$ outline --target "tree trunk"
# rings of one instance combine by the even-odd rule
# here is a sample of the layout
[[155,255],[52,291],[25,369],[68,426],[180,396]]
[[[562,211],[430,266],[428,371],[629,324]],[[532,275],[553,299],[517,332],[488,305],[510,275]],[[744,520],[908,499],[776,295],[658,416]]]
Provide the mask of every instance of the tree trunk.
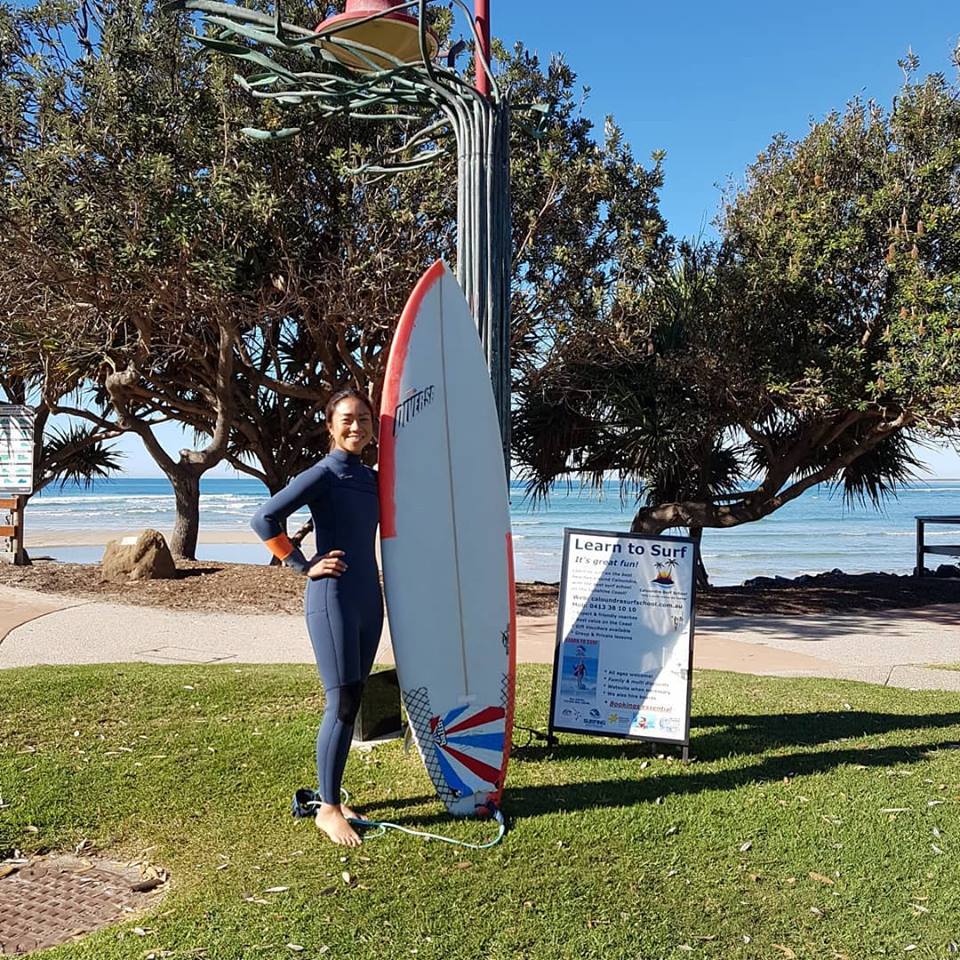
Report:
[[166,474],[174,489],[176,508],[176,516],[170,548],[174,558],[195,560],[199,528],[200,477],[191,473],[179,472]]
[[[655,537],[660,535],[671,526],[653,518],[651,508],[643,508],[637,512],[631,525],[631,532]],[[689,535],[697,545],[697,559],[695,573],[698,590],[709,588],[709,576],[700,553],[700,548],[703,530],[703,526],[688,526]]]
[[[200,391],[207,401],[214,418],[209,427],[211,441],[201,450],[182,449],[176,461],[164,449],[153,432],[155,422],[131,404],[142,404],[144,394],[173,419],[181,399],[176,394],[168,396],[151,384],[139,366],[150,361],[149,323],[138,328],[140,341],[135,354],[125,368],[108,374],[103,382],[122,428],[136,433],[173,486],[176,506],[176,519],[170,548],[174,558],[195,560],[199,528],[200,477],[226,458],[230,431],[237,418],[233,392],[234,345],[238,336],[234,320],[221,317],[216,320],[219,333],[215,367],[215,387],[201,387]],[[212,367],[211,358],[198,358],[209,361],[203,366]],[[194,422],[188,418],[181,423]],[[197,410],[190,410],[191,418]]]
[[311,533],[313,532],[314,527],[312,517],[305,522],[293,537],[291,537],[291,541],[296,547],[300,548],[304,539]]
[[708,572],[703,561],[701,550],[703,527],[689,527],[688,530],[689,535],[695,542],[697,546],[696,557],[696,584],[698,589],[708,589],[710,585]]
[[650,508],[641,508],[635,515],[631,525],[630,532],[650,536],[658,536],[671,525],[664,523],[650,516]]

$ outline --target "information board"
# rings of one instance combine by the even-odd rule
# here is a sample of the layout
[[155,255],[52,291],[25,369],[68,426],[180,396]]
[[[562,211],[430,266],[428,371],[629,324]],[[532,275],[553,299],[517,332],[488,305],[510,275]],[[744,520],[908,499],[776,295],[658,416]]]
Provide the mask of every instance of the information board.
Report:
[[688,745],[695,606],[696,543],[691,538],[641,535],[577,529],[565,529],[563,560],[549,730]]
[[16,495],[28,495],[33,492],[34,476],[34,412],[31,407],[18,405],[0,405],[0,493]]

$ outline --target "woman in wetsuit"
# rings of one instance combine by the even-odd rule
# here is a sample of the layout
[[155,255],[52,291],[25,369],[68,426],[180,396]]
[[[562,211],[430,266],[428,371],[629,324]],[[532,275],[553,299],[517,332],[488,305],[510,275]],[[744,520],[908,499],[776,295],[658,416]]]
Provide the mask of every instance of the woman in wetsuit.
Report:
[[[326,423],[331,439],[331,453],[317,464],[300,474],[258,511],[250,525],[278,559],[308,577],[305,596],[306,622],[325,692],[325,710],[316,740],[316,763],[321,803],[315,822],[337,844],[356,847],[362,841],[347,819],[358,815],[340,801],[340,788],[362,692],[373,664],[383,624],[383,604],[375,552],[375,535],[379,517],[376,472],[361,463],[360,454],[373,437],[373,412],[369,399],[351,388],[334,393],[326,407]],[[309,562],[284,533],[285,520],[298,509],[307,505],[313,518],[317,555]]]

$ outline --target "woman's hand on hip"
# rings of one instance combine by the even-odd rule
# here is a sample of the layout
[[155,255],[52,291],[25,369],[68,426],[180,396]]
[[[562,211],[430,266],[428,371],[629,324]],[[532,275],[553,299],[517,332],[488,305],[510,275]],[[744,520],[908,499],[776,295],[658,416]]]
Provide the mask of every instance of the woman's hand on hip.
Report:
[[349,568],[341,558],[345,556],[344,550],[331,550],[310,567],[306,575],[311,579],[318,579],[326,577],[338,577]]

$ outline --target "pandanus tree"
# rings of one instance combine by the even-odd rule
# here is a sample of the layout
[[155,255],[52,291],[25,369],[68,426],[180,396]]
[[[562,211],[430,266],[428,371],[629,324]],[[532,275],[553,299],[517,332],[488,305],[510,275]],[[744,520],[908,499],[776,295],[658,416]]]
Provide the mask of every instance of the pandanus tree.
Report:
[[46,335],[51,317],[62,315],[72,277],[48,261],[46,248],[35,244],[17,228],[20,217],[15,198],[30,170],[23,165],[23,156],[35,150],[40,140],[39,128],[57,91],[35,82],[41,72],[31,60],[33,31],[48,29],[42,19],[32,26],[23,12],[0,3],[0,403],[29,406],[33,411],[35,440],[34,469],[34,494],[55,483],[78,482],[87,484],[120,468],[120,459],[108,443],[123,432],[116,422],[97,424],[53,421],[52,410],[59,401],[74,394],[85,375],[51,355]]
[[[475,74],[456,68],[464,43],[455,43],[437,60],[436,36],[445,39],[452,28],[448,11],[420,2],[399,4],[377,0],[377,16],[334,16],[315,28],[295,22],[289,5],[269,13],[210,0],[177,0],[166,9],[203,15],[198,41],[213,54],[235,59],[243,72],[236,80],[262,108],[259,124],[245,133],[265,145],[294,140],[291,150],[335,137],[336,123],[352,119],[351,135],[367,131],[359,149],[355,140],[341,154],[354,162],[339,235],[350,256],[337,261],[353,277],[345,284],[337,275],[292,306],[291,314],[320,321],[279,323],[249,352],[257,357],[251,379],[281,421],[299,424],[316,412],[310,401],[329,394],[329,368],[318,380],[305,358],[329,353],[329,338],[347,331],[367,334],[339,356],[348,373],[378,392],[393,322],[418,270],[438,254],[457,261],[460,279],[475,310],[488,356],[503,355],[508,338],[520,357],[540,352],[542,336],[553,334],[546,319],[594,314],[607,286],[622,279],[611,275],[610,263],[618,258],[617,272],[637,276],[662,254],[664,225],[655,206],[660,169],[647,170],[634,162],[611,120],[604,144],[594,142],[591,124],[581,115],[573,73],[558,59],[546,67],[520,47],[511,53],[499,48],[496,77],[487,56],[478,56]],[[241,424],[230,462],[274,486],[309,455],[270,433],[262,419]],[[404,19],[420,33],[404,56],[374,49],[355,25],[371,29],[390,18]],[[507,125],[511,108],[528,119]],[[471,31],[483,54],[481,32],[471,20]],[[506,163],[511,156],[512,195],[508,193]],[[291,274],[306,273],[291,257]],[[537,106],[551,104],[548,117]],[[332,315],[340,323],[323,326]]]
[[722,239],[715,250],[680,251],[670,268],[613,299],[599,324],[572,328],[520,393],[516,449],[534,491],[546,492],[555,479],[581,472],[598,484],[609,470],[642,498],[632,523],[635,531],[658,533],[670,527],[729,527],[765,518],[818,483],[837,484],[847,496],[876,502],[911,474],[913,441],[957,437],[960,415],[960,84],[936,74],[920,80],[915,60],[908,60],[904,85],[890,109],[858,101],[814,124],[803,139],[776,138],[748,170],[744,186],[727,197],[719,224]]
[[123,456],[109,443],[124,433],[119,424],[106,418],[101,424],[77,422],[58,422],[51,416],[59,403],[70,401],[83,377],[61,363],[53,363],[42,342],[43,334],[25,314],[21,296],[13,306],[9,287],[2,287],[0,294],[0,403],[30,407],[33,412],[34,437],[33,496],[51,485],[73,483],[86,486],[121,469]]
[[[167,20],[151,19],[149,4],[137,0],[95,3],[73,0],[57,5],[42,4],[13,12],[24,43],[15,53],[3,125],[23,130],[9,155],[3,188],[8,231],[8,276],[15,287],[31,291],[31,299],[16,308],[20,323],[31,326],[40,367],[48,373],[40,390],[50,412],[85,422],[91,435],[129,432],[137,434],[174,485],[179,510],[171,548],[180,556],[192,556],[196,546],[199,476],[224,457],[232,414],[232,345],[242,318],[234,313],[237,271],[245,253],[237,242],[237,218],[222,215],[231,208],[230,144],[208,134],[226,130],[229,102],[212,94],[198,94],[197,71],[184,55],[186,45]],[[169,453],[160,442],[155,427],[173,418],[193,419],[202,410],[210,441],[200,449]]]
[[[4,245],[11,270],[4,294],[35,273],[36,306],[18,316],[33,323],[48,369],[74,375],[77,391],[54,398],[56,408],[82,418],[93,428],[136,433],[179,488],[177,550],[191,556],[200,476],[222,458],[276,490],[325,450],[322,409],[332,390],[348,382],[377,394],[393,324],[415,279],[438,254],[454,261],[458,241],[456,150],[420,164],[432,141],[410,139],[423,128],[392,107],[384,123],[359,120],[343,110],[311,112],[311,102],[288,103],[265,87],[237,85],[231,56],[199,56],[182,22],[139,0],[72,1],[11,11],[21,45],[8,44],[16,69],[6,75],[19,97],[43,97],[42,106],[27,111],[5,92],[3,130],[29,129],[29,137],[0,139],[15,172],[4,181]],[[512,339],[516,358],[541,353],[553,319],[594,315],[612,276],[606,265],[619,256],[636,276],[661,254],[664,227],[655,205],[660,172],[634,163],[610,124],[604,142],[596,142],[573,71],[558,59],[545,64],[523,49],[498,49],[497,80],[515,105],[551,103],[541,124],[537,109],[512,124]],[[198,442],[181,453],[165,449],[158,425],[180,423]],[[289,2],[283,16],[308,25],[333,9]],[[385,179],[375,169],[390,158],[411,168]],[[296,44],[268,50],[285,61],[302,57]],[[296,124],[303,129],[295,140],[272,136]],[[444,11],[438,8],[431,27],[444,38]],[[438,70],[457,67],[456,43]],[[437,131],[438,145],[449,142],[449,128]]]

